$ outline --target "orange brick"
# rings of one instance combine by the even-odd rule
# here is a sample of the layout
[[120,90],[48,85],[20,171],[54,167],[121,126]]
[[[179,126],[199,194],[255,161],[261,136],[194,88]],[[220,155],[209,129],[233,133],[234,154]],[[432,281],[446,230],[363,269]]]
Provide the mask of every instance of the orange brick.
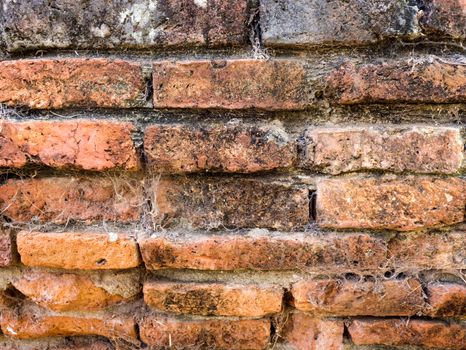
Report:
[[41,165],[56,168],[71,168],[87,170],[102,171],[117,168],[127,170],[135,170],[139,168],[139,163],[134,144],[131,138],[131,132],[135,129],[131,123],[126,123],[106,121],[79,120],[75,121],[41,121],[21,122],[5,121],[0,123],[0,167],[12,167],[19,168],[29,165]]
[[372,229],[405,231],[450,225],[462,222],[464,218],[464,208],[466,201],[466,181],[460,178],[420,177],[407,176],[399,177],[386,176],[381,178],[373,177],[353,177],[333,179],[323,179],[317,183],[317,220],[319,225],[326,228],[353,229],[365,228]]
[[304,109],[309,105],[310,99],[304,92],[307,91],[306,74],[304,66],[301,62],[292,60],[260,60],[243,59],[239,60],[207,61],[181,61],[177,62],[165,61],[156,62],[153,66],[154,108],[209,108],[240,109],[255,108],[269,110],[283,110]]
[[140,63],[118,60],[112,60],[101,58],[84,59],[78,58],[61,58],[59,59],[29,59],[0,62],[0,102],[10,106],[24,106],[37,109],[54,109],[70,107],[93,107],[124,108],[145,106],[145,84]]
[[445,282],[432,282],[427,285],[428,303],[429,306],[427,312],[430,317],[461,317],[466,315],[466,286],[462,284],[449,283]]
[[4,216],[13,221],[18,222],[38,221],[44,223],[66,223],[71,220],[89,223],[104,220],[108,221],[129,222],[137,221],[140,217],[140,206],[142,202],[142,183],[135,179],[121,178],[61,177],[42,178],[19,180],[13,179],[0,186],[0,210]]
[[180,314],[231,316],[252,317],[259,317],[280,312],[282,306],[283,290],[279,287],[240,284],[228,285],[217,283],[181,283],[173,282],[156,281],[144,283],[144,301],[153,309],[159,311]]
[[136,242],[132,239],[120,234],[106,234],[75,232],[66,232],[62,233],[54,232],[47,233],[22,231],[18,233],[17,240],[18,250],[21,256],[22,263],[29,266],[38,266],[71,269],[97,270],[102,269],[125,269],[135,267],[140,264],[140,258]]
[[144,318],[140,324],[140,334],[142,341],[151,346],[159,348],[172,347],[179,349],[205,348],[214,349],[224,349],[247,350],[264,349],[268,343],[270,334],[270,320],[228,320],[224,319],[186,320],[149,315]]

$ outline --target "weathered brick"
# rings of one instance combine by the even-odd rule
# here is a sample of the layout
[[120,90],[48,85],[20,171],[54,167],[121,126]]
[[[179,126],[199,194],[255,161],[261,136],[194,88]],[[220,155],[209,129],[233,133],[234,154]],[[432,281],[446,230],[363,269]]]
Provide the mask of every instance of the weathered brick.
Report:
[[217,319],[195,320],[184,320],[159,316],[147,315],[140,324],[140,335],[143,342],[149,345],[159,348],[173,347],[177,349],[207,348],[212,349],[225,349],[246,350],[264,349],[269,341],[270,331],[270,320],[235,320]]
[[89,339],[82,337],[63,339],[57,338],[36,340],[38,339],[28,340],[14,339],[4,336],[0,338],[0,349],[5,350],[78,350],[115,350],[111,344],[102,340]]
[[300,234],[272,235],[251,234],[247,235],[209,235],[205,236],[197,235],[195,239],[183,239],[156,237],[141,240],[140,244],[143,258],[147,269],[162,269],[167,268],[209,270],[232,270],[241,269],[264,270],[291,270],[295,269],[304,270],[328,271],[377,270],[381,264],[386,264],[386,243],[381,239],[365,234],[326,234],[309,236]]
[[440,173],[455,173],[461,168],[463,159],[463,142],[460,129],[445,127],[421,127],[413,126],[391,127],[367,127],[335,128],[311,128],[307,130],[304,137],[302,159],[304,167],[321,171],[332,174],[365,170],[380,170],[397,172]]
[[181,314],[230,316],[253,317],[259,317],[280,312],[282,307],[283,291],[280,287],[238,284],[227,285],[218,283],[181,283],[173,282],[156,281],[144,283],[144,300],[152,309],[163,312]]
[[429,307],[427,311],[428,315],[432,317],[451,317],[466,316],[466,288],[465,284],[441,282],[432,282],[427,285],[428,303]]
[[153,181],[151,192],[153,193],[154,221],[163,227],[215,228],[219,227],[236,228],[261,227],[282,230],[290,230],[304,227],[309,221],[309,208],[308,189],[301,187],[285,184],[268,182],[254,179],[244,179],[212,177],[206,178],[167,177]]
[[282,342],[287,344],[287,349],[296,350],[343,350],[343,337],[344,325],[343,321],[337,320],[328,320],[315,318],[315,316],[300,312],[293,312],[287,315],[287,319],[281,334]]
[[35,221],[53,223],[66,223],[72,220],[89,223],[104,220],[108,221],[127,222],[137,221],[140,216],[140,208],[142,201],[142,185],[139,180],[120,177],[113,178],[109,177],[102,178],[80,177],[51,177],[47,178],[27,179],[22,180],[12,179],[0,186],[0,210],[4,216],[13,221],[21,222]]
[[138,170],[139,164],[134,144],[131,138],[131,133],[134,129],[133,124],[120,122],[85,120],[75,121],[43,121],[21,122],[5,121],[0,123],[0,167],[11,167],[20,168],[27,165],[36,164],[56,168],[71,168],[100,171],[118,168],[126,170]]
[[420,20],[422,26],[427,35],[448,36],[459,39],[466,37],[466,2],[463,0],[431,0],[424,2],[424,14]]
[[62,59],[29,59],[0,62],[0,103],[12,106],[24,106],[36,109],[53,109],[71,107],[92,107],[125,108],[141,106],[145,106],[145,83],[140,63],[100,58],[85,59],[77,58],[64,58]]
[[466,201],[466,182],[460,178],[421,177],[406,176],[402,177],[385,176],[380,178],[376,177],[358,177],[331,179],[323,179],[317,182],[317,221],[321,227],[345,229],[357,228],[386,229],[405,231],[455,224],[464,221],[464,209]]
[[111,233],[107,234],[76,232],[54,232],[46,233],[22,231],[18,233],[17,240],[18,250],[21,256],[21,262],[26,265],[31,266],[38,266],[71,269],[97,270],[102,269],[125,269],[135,267],[140,264],[140,258],[137,245],[133,239],[121,234]]
[[423,57],[413,60],[404,60],[392,61],[388,60],[378,63],[356,65],[349,61],[344,63],[329,75],[328,80],[327,95],[342,104],[377,103],[392,103],[396,102],[403,103],[450,103],[466,101],[466,68],[463,62],[454,59],[437,57],[428,59]]
[[466,327],[458,323],[451,323],[439,321],[434,321],[399,319],[364,319],[360,320],[354,320],[349,327],[349,331],[352,341],[357,345],[381,345],[394,346],[411,345],[433,348],[452,349],[463,350],[466,343]]
[[461,230],[456,232],[444,232],[432,233],[422,232],[416,233],[398,234],[397,237],[389,241],[388,245],[389,259],[389,266],[402,270],[417,269],[429,269],[450,270],[455,269],[460,270],[466,268],[466,240],[464,239],[466,231]]
[[17,256],[16,258],[17,253],[15,252],[14,245],[13,235],[12,231],[8,229],[4,229],[0,227],[0,267],[5,267],[11,265],[16,262]]
[[28,339],[62,336],[97,335],[112,338],[135,339],[136,335],[135,323],[132,318],[124,316],[116,316],[109,314],[77,315],[65,314],[50,314],[32,305],[27,305],[22,307],[20,311],[7,310],[3,311],[1,323],[1,328],[3,333],[13,338]]
[[177,124],[179,125],[151,125],[146,130],[144,140],[144,149],[149,169],[163,173],[176,173],[210,171],[248,173],[275,169],[291,167],[296,157],[296,148],[295,144],[281,127],[236,126],[222,125],[199,127]]
[[56,311],[98,311],[121,302],[130,300],[136,296],[141,290],[137,275],[133,273],[119,273],[104,275],[93,275],[62,273],[56,273],[41,271],[27,271],[21,275],[21,277],[13,281],[13,286],[23,294],[41,306]]
[[361,280],[357,281],[335,280],[321,280],[301,281],[296,283],[292,286],[293,304],[295,308],[303,311],[310,312],[314,315],[355,316],[412,316],[421,311],[424,305],[422,286],[418,280],[414,279],[397,280],[365,281]]
[[90,3],[84,0],[73,1],[67,0],[36,0],[32,3],[22,1],[6,2],[3,7],[3,15],[2,19],[7,50],[12,51],[43,49],[72,49],[76,48],[89,49],[95,48],[106,49],[121,49],[132,48],[136,49],[203,46],[214,47],[225,45],[238,45],[247,43],[249,13],[247,0],[228,1],[222,0],[197,1],[193,0],[130,0],[114,1],[94,0]]
[[209,61],[162,61],[153,63],[154,108],[207,108],[240,109],[254,108],[269,110],[285,110],[304,109],[309,105],[310,99],[306,94],[307,88],[305,67],[303,63],[296,60],[262,60],[241,59],[237,60]]
[[420,9],[407,0],[395,1],[374,0],[370,2],[361,2],[357,0],[331,0],[323,2],[318,0],[260,0],[262,32],[263,39],[266,46],[303,46],[326,45],[354,45],[369,44],[392,38],[415,38],[421,36],[421,29],[418,22]]

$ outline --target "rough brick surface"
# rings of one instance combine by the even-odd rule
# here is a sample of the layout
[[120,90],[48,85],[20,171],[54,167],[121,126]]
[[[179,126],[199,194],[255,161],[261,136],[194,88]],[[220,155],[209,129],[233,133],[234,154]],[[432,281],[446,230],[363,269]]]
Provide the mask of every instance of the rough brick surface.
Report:
[[290,136],[280,127],[232,126],[227,125],[217,126],[195,127],[187,125],[153,125],[146,129],[144,141],[144,149],[149,168],[155,172],[168,173],[176,173],[210,171],[247,173],[291,167],[296,157],[296,146]]
[[164,61],[157,62],[153,64],[154,108],[207,108],[240,109],[254,108],[269,110],[284,110],[302,109],[309,105],[309,98],[306,94],[306,73],[303,63],[296,60],[258,60],[240,59],[240,60],[208,61],[180,61],[176,62]]
[[288,316],[281,335],[282,341],[284,343],[293,350],[343,350],[343,337],[344,325],[342,320],[331,320],[319,319],[312,315],[300,312],[292,312]]
[[270,183],[254,179],[202,178],[166,177],[153,182],[151,192],[154,198],[152,205],[156,210],[155,222],[163,227],[222,228],[245,228],[260,227],[281,230],[299,229],[309,223],[309,208],[308,189],[301,187],[278,183]]
[[145,105],[145,84],[140,63],[118,60],[113,60],[101,58],[84,59],[78,58],[64,58],[62,59],[30,59],[0,62],[0,102],[10,106],[24,106],[37,109],[53,109],[71,107],[100,107],[117,108],[140,107]]
[[280,312],[282,307],[283,292],[282,288],[269,286],[237,284],[229,285],[217,283],[181,283],[171,282],[155,281],[145,283],[144,288],[144,300],[151,308],[157,311],[180,314],[231,316],[250,317],[259,317]]
[[407,345],[422,346],[432,348],[452,349],[459,350],[464,349],[466,342],[466,327],[460,324],[437,321],[433,321],[398,319],[369,319],[365,320],[354,320],[349,327],[349,333],[353,342],[358,345],[377,345],[398,346]]
[[[28,271],[22,275],[19,279],[13,282],[14,287],[26,296],[39,305],[54,311],[98,311],[121,302],[129,300],[135,297],[139,291],[137,280],[133,274],[126,274],[97,276],[65,273],[54,273],[42,271]],[[123,291],[113,291],[111,285],[105,286],[105,280],[114,279],[114,281],[125,285],[127,289]]]
[[15,254],[13,235],[9,229],[4,229],[0,227],[0,267],[4,267],[8,266],[12,264],[16,261],[16,252]]
[[428,310],[428,314],[433,317],[454,317],[466,315],[466,286],[462,284],[451,283],[433,282],[427,285],[428,302],[429,306]]
[[328,78],[328,85],[327,94],[341,104],[376,103],[391,103],[395,102],[418,103],[450,103],[466,101],[466,67],[463,62],[452,58],[435,58],[420,58],[413,61],[404,60],[394,61],[387,60],[377,63],[356,65],[351,62],[346,62],[330,74]]
[[315,314],[341,316],[411,316],[421,311],[424,305],[422,286],[418,280],[414,279],[378,281],[370,281],[358,280],[352,281],[323,279],[325,280],[301,281],[292,286],[293,304],[297,309]]
[[50,340],[46,339],[38,340],[29,340],[29,341],[7,338],[9,337],[0,337],[0,348],[3,350],[45,350],[43,349],[52,350],[115,350],[113,346],[108,342],[91,338],[89,339],[85,339],[81,337],[75,337],[68,339],[59,339],[61,338]]
[[223,320],[219,319],[203,320],[185,320],[173,319],[160,316],[147,316],[140,324],[141,339],[148,344],[160,348],[171,346],[180,349],[205,348],[247,350],[264,349],[268,343],[270,332],[270,320]]
[[216,0],[199,1],[189,0],[125,0],[113,2],[94,0],[90,3],[86,1],[55,0],[51,1],[36,0],[32,3],[19,1],[5,3],[2,18],[8,50],[13,51],[55,48],[112,48],[116,49],[137,48],[166,48],[173,47],[238,45],[247,43],[248,28],[247,23],[249,18],[247,0],[234,1]]
[[272,236],[255,234],[247,235],[223,235],[199,236],[194,240],[172,239],[160,237],[149,238],[140,241],[141,250],[144,261],[148,269],[175,268],[179,269],[224,270],[248,269],[257,270],[291,270],[295,269],[304,270],[347,271],[353,269],[378,269],[380,265],[385,263],[386,245],[384,241],[366,234],[332,234],[326,233],[320,236],[305,237],[305,235],[291,234]]
[[406,0],[388,2],[383,0],[377,0],[369,2],[361,2],[357,0],[332,0],[323,2],[318,0],[260,0],[263,37],[266,46],[302,46],[325,45],[357,45],[374,43],[385,39],[401,37],[406,39],[415,38],[421,35],[421,29],[418,22],[419,9]]
[[424,15],[421,19],[421,25],[426,33],[441,36],[450,36],[454,38],[466,38],[466,2],[463,0],[432,0],[425,3],[425,11]]
[[347,229],[369,228],[382,230],[387,229],[405,231],[455,224],[464,221],[464,208],[466,201],[466,181],[459,178],[414,177],[410,176],[402,177],[387,176],[382,178],[370,177],[358,177],[320,180],[317,185],[317,219],[320,227]]
[[379,170],[395,172],[440,173],[453,173],[458,172],[462,165],[464,143],[461,137],[461,132],[459,128],[406,126],[398,127],[382,127],[360,126],[362,127],[338,128],[310,128],[306,131],[303,146],[302,163],[307,168],[333,174],[356,171],[373,170]]
[[129,222],[138,220],[140,216],[140,206],[142,202],[142,186],[138,180],[120,177],[93,178],[89,177],[50,177],[49,178],[18,180],[9,180],[4,184],[0,186],[0,210],[4,216],[13,221],[22,222],[35,221],[33,222],[66,223],[70,221],[81,221],[89,223],[103,220],[123,222]]
[[128,170],[137,170],[139,165],[134,144],[131,138],[131,134],[134,129],[132,123],[126,123],[107,121],[101,121],[79,120],[80,121],[48,121],[16,122],[10,121],[0,122],[0,167],[11,167],[18,168],[34,164],[57,168],[73,168],[87,170],[102,171],[117,168]]
[[26,265],[72,269],[97,270],[102,269],[125,269],[139,266],[140,260],[137,244],[133,239],[121,234],[112,233],[106,234],[102,234],[87,232],[67,232],[61,233],[55,232],[47,233],[22,231],[18,234],[17,238],[18,250],[21,256],[21,262]]

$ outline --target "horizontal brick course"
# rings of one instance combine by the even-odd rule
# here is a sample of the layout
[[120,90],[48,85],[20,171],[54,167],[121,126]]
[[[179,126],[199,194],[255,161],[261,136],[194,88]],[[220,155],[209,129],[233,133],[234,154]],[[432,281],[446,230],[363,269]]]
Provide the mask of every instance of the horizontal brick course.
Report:
[[20,122],[8,121],[0,122],[0,167],[22,168],[27,165],[41,165],[54,168],[64,169],[76,169],[100,171],[112,169],[137,170],[139,166],[139,162],[131,135],[134,130],[133,124],[129,123],[106,121],[79,120],[75,121],[42,121]]
[[400,177],[385,176],[387,177],[354,177],[331,179],[323,179],[317,183],[317,220],[320,227],[346,229],[360,229],[364,228],[381,230],[386,229],[404,231],[423,229],[460,223],[464,220],[464,208],[466,201],[466,181],[459,178],[417,177],[408,176]]
[[441,282],[433,282],[428,284],[426,289],[428,296],[428,314],[432,317],[461,317],[466,315],[466,288],[465,284]]
[[309,105],[310,100],[307,94],[306,71],[302,62],[294,60],[262,60],[240,59],[239,60],[195,61],[162,61],[153,63],[154,108],[191,108],[202,109],[206,108],[235,109],[245,109],[254,108],[268,110],[287,110],[304,109]]
[[283,290],[278,287],[257,285],[235,284],[205,283],[181,283],[173,282],[155,281],[153,282],[146,282],[144,286],[144,300],[151,308],[157,311],[179,314],[230,316],[251,317],[260,317],[280,312],[282,307]]
[[118,108],[141,107],[145,105],[145,84],[141,64],[134,62],[96,58],[83,59],[79,58],[61,58],[59,59],[29,59],[0,62],[0,102],[9,106],[23,106],[36,109],[56,109],[70,107],[97,107]]
[[211,171],[241,173],[247,173],[291,167],[296,159],[296,148],[295,143],[281,127],[262,127],[239,125],[220,125],[201,127],[178,125],[152,125],[146,129],[144,139],[144,148],[149,170],[162,173],[175,173]]
[[135,240],[124,235],[112,233],[102,233],[102,234],[87,232],[53,232],[47,233],[20,231],[17,238],[18,250],[21,256],[21,262],[26,265],[70,269],[98,270],[105,269],[124,269],[136,267],[140,264],[140,258],[138,248]]

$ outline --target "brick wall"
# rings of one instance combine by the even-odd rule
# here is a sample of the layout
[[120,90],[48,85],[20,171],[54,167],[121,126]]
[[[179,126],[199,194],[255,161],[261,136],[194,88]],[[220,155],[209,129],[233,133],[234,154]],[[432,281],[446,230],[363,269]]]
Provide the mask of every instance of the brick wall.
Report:
[[462,0],[233,0],[33,0],[3,0],[0,9],[0,328],[0,350],[250,349],[341,350],[398,349],[466,349],[466,175],[465,146],[466,128],[466,2]]

